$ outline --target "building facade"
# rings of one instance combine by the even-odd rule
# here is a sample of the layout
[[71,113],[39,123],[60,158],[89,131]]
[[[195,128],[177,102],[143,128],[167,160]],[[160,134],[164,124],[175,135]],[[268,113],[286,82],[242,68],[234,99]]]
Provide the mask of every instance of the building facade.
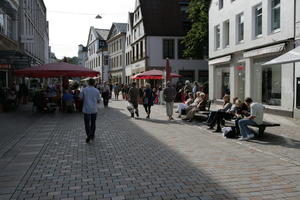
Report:
[[[131,53],[127,53],[126,60],[131,66],[131,76],[153,69],[165,70],[166,59],[169,58],[173,73],[177,73],[181,75],[181,80],[199,81],[203,83],[207,82],[208,78],[208,65],[206,60],[193,59],[184,57],[183,52],[185,48],[182,42],[183,38],[190,28],[191,24],[187,17],[187,10],[190,1],[164,0],[166,1],[154,0],[150,1],[144,0],[136,0],[135,7],[132,18],[134,19],[128,19],[131,23],[129,27],[131,30],[131,37],[127,36],[127,40],[131,47]],[[143,84],[143,81],[138,81],[142,84]]]
[[41,64],[49,62],[49,47],[48,24],[46,17],[46,8],[43,0],[2,0],[0,3],[0,87],[7,87],[11,86],[13,82],[17,82],[19,81],[14,75],[14,70],[32,66],[33,65]]
[[88,52],[87,47],[86,47],[81,44],[78,46],[78,65],[81,65],[79,66],[85,67],[86,60],[88,59]]
[[212,0],[209,12],[209,31],[210,35],[209,42],[209,95],[210,99],[221,99],[224,94],[229,94],[233,97],[238,97],[242,99],[246,97],[251,97],[256,101],[264,104],[269,111],[278,112],[292,117],[294,108],[293,90],[294,86],[294,82],[293,78],[294,70],[293,64],[288,64],[269,66],[264,66],[263,64],[284,53],[294,48],[295,12],[295,1],[287,0],[253,0],[249,1],[233,0]]
[[[294,113],[294,117],[300,119],[300,62],[296,62],[298,63],[295,63],[295,98]],[[295,47],[299,47],[300,45],[300,2],[297,0],[295,0]]]
[[113,23],[109,33],[108,40],[107,40],[109,56],[109,65],[110,81],[114,83],[125,83],[125,65],[126,67],[125,60],[125,53],[126,35],[128,23]]
[[109,79],[109,75],[108,70],[109,72],[108,59],[108,52],[106,40],[107,40],[109,32],[109,30],[103,29],[96,29],[92,27],[91,26],[88,38],[87,49],[87,58],[85,62],[85,67],[95,70],[100,72],[100,76],[101,80],[99,81],[108,81]]

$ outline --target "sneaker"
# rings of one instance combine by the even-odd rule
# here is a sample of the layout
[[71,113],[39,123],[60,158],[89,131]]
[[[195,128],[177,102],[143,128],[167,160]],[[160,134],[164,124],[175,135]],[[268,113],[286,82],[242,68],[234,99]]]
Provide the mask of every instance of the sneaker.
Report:
[[246,137],[242,137],[237,140],[242,141],[246,141],[250,139],[248,137],[244,138]]
[[251,139],[255,137],[255,135],[253,134],[251,134],[246,138]]

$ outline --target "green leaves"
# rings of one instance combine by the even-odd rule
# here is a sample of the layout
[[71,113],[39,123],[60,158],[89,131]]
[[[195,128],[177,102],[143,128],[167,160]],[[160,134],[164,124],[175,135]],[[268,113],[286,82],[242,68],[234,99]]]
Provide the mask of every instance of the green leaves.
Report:
[[183,41],[184,44],[186,48],[184,52],[184,56],[189,57],[200,59],[206,58],[208,54],[208,14],[210,1],[204,0],[192,0],[189,6],[189,19],[190,19],[192,23],[192,27],[190,31],[188,32]]

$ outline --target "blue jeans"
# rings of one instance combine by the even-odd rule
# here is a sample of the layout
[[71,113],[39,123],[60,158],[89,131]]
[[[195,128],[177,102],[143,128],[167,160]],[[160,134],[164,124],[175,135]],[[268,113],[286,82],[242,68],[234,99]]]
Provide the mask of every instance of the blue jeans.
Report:
[[84,120],[86,133],[89,138],[94,136],[95,134],[96,126],[96,122],[97,114],[84,114]]
[[253,134],[252,130],[247,126],[250,125],[256,125],[258,124],[254,121],[250,119],[241,119],[241,121],[240,119],[238,123],[240,131],[240,132],[243,138],[247,138],[248,136]]

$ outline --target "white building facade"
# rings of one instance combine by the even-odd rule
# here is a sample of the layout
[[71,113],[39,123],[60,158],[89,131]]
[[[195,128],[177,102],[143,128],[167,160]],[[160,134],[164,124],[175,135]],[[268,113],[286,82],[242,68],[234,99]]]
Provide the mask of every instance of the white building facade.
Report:
[[108,59],[108,52],[106,40],[107,40],[109,32],[109,30],[103,29],[96,29],[92,27],[91,26],[88,38],[87,49],[87,58],[85,62],[85,67],[91,69],[95,70],[100,72],[100,81],[108,81],[109,79],[109,75],[108,70],[109,72]]
[[294,27],[295,1],[289,0],[253,0],[249,1],[235,0],[212,0],[209,12],[209,31],[210,35],[209,42],[209,95],[210,99],[221,99],[224,94],[229,94],[233,97],[238,97],[243,100],[246,97],[251,97],[256,101],[264,104],[268,110],[288,116],[293,116],[294,106],[294,90],[294,82],[293,78],[294,70],[293,64],[288,64],[268,66],[263,66],[263,64],[284,53],[294,47]]
[[[131,44],[131,53],[127,53],[127,63],[131,63],[131,76],[153,69],[165,70],[166,59],[169,58],[173,73],[177,73],[181,75],[181,80],[183,81],[187,80],[194,81],[207,82],[208,76],[208,65],[206,60],[187,58],[183,56],[184,47],[181,42],[188,28],[186,28],[189,23],[186,19],[186,11],[190,1],[183,1],[167,0],[163,1],[155,0],[150,1],[142,0],[136,0],[135,8],[133,14],[132,25],[128,26],[131,28],[131,36],[126,38]],[[139,84],[145,84],[140,79]],[[169,13],[165,11],[169,9]]]
[[128,23],[113,23],[109,33],[108,40],[107,40],[109,56],[109,65],[110,81],[113,83],[117,83],[121,84],[126,82],[125,68],[126,66],[125,60],[126,36]]

